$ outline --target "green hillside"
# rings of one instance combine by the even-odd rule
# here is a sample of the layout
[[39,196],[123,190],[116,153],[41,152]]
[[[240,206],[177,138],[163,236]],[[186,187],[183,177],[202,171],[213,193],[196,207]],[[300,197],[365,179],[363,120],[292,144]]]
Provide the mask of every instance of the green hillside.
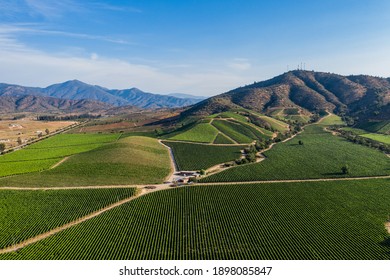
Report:
[[[384,154],[374,149],[349,142],[342,138],[334,136],[330,133],[324,131],[322,127],[318,125],[312,125],[306,127],[304,132],[300,134],[288,142],[276,144],[272,149],[264,153],[266,157],[265,161],[255,164],[250,164],[239,166],[205,178],[201,181],[208,182],[249,181],[262,180],[273,180],[296,179],[347,177],[386,175],[390,175],[390,158]],[[343,174],[341,168],[347,164],[349,168],[349,174]],[[298,145],[299,141],[302,141],[303,145]]]
[[42,172],[38,172],[3,178],[0,181],[1,186],[39,187],[52,186],[62,187],[71,186],[106,185],[121,185],[151,183],[161,183],[170,171],[170,161],[168,151],[166,148],[159,144],[157,140],[147,137],[136,136],[121,139],[117,142],[102,146],[93,150],[72,156],[58,167]]

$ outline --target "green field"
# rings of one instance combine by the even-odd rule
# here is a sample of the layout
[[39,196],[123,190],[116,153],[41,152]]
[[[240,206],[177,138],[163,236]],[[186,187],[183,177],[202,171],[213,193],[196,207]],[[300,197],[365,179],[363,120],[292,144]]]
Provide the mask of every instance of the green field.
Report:
[[108,143],[114,142],[119,136],[119,134],[111,134],[107,135],[99,134],[60,134],[31,145],[24,149],[0,156],[0,177],[25,173],[42,171],[48,169],[63,158],[72,155],[92,150]]
[[387,144],[390,144],[390,135],[377,133],[369,133],[366,131],[362,129],[347,127],[341,129],[344,131],[349,131],[353,133],[362,137],[364,137],[380,142]]
[[165,142],[163,143],[171,147],[179,170],[197,170],[206,169],[215,165],[221,163],[232,161],[242,156],[240,150],[247,146],[243,145],[244,146],[218,146],[195,144],[188,143],[170,142]]
[[[251,111],[250,112],[251,114],[261,119],[270,125],[270,128],[271,126],[273,130],[278,131],[282,133],[288,132],[289,130],[289,125],[286,123],[280,120],[276,119],[272,117],[267,116]],[[273,112],[272,115],[277,117],[277,114]],[[276,110],[276,112],[280,112],[280,110]],[[272,137],[272,132],[271,135]]]
[[364,137],[380,142],[387,144],[390,144],[390,135],[379,134],[375,133],[371,133],[367,134],[363,134],[360,136]]
[[390,212],[390,187],[389,180],[373,180],[369,181],[349,181],[308,183],[210,186],[192,186],[153,193],[130,202],[107,212],[97,217],[13,253],[0,255],[4,259],[120,259],[124,260],[143,259],[188,259],[192,260],[207,259],[331,259],[335,260],[346,259],[390,259],[390,235],[386,232],[384,224]]
[[177,140],[195,142],[212,143],[216,137],[218,133],[218,130],[214,127],[208,123],[199,123],[190,129],[182,133],[176,135],[168,139],[175,140]]
[[24,187],[33,186],[39,187],[52,186],[62,187],[71,186],[102,185],[121,185],[151,183],[161,183],[170,171],[170,162],[168,150],[158,143],[156,139],[138,136],[121,139],[114,143],[108,144],[87,152],[74,155],[56,168],[41,172],[38,172],[3,178],[0,181],[0,186],[20,186]]
[[248,123],[248,119],[244,116],[233,112],[224,112],[220,114],[219,113],[218,117],[225,118],[232,118],[238,121],[246,123],[247,121]]
[[327,126],[336,125],[345,125],[345,124],[339,116],[332,114],[330,114],[322,119],[319,123],[319,124]]
[[[260,163],[243,165],[233,168],[205,178],[201,181],[208,182],[215,182],[269,180],[298,179],[348,177],[390,175],[390,159],[384,154],[376,150],[360,145],[349,142],[343,138],[334,136],[329,133],[324,131],[321,126],[315,125],[311,125],[306,127],[304,132],[300,134],[288,142],[276,144],[273,148],[265,153],[266,159]],[[341,169],[344,164],[347,164],[351,172],[347,175],[342,174]],[[303,145],[297,144],[301,140]]]
[[257,137],[246,127],[240,124],[235,123],[222,120],[214,120],[212,124],[214,126],[219,130],[232,139],[238,143],[249,143],[253,142],[253,138],[257,139]]
[[381,133],[385,134],[389,132],[390,130],[390,121],[386,120],[387,121],[375,121],[363,123],[359,125],[359,129],[360,128],[367,131],[375,133]]
[[340,129],[343,131],[349,131],[357,135],[361,135],[369,133],[368,132],[362,129],[355,128],[351,127],[344,127]]
[[110,204],[134,195],[136,189],[99,189],[95,190],[62,190],[28,191],[0,190],[0,223],[1,227],[0,234],[0,248],[4,248],[43,233],[84,216],[91,212],[96,211]]
[[284,133],[288,131],[289,131],[289,125],[279,120],[277,120],[273,118],[266,116],[258,116],[262,119],[268,123],[274,130]]
[[223,134],[222,133],[218,133],[218,134],[214,141],[214,144],[233,144],[234,142],[228,138]]

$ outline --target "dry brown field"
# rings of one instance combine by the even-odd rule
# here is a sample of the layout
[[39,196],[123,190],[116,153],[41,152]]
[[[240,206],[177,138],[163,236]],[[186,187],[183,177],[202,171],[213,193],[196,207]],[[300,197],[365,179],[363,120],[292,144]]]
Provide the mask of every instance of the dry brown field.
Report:
[[25,119],[11,120],[4,120],[0,121],[0,142],[5,143],[7,149],[18,145],[17,140],[19,136],[23,143],[24,143],[28,140],[38,137],[39,132],[42,132],[44,136],[47,128],[51,133],[57,130],[71,125],[77,123],[73,121],[39,121],[29,118],[23,118]]

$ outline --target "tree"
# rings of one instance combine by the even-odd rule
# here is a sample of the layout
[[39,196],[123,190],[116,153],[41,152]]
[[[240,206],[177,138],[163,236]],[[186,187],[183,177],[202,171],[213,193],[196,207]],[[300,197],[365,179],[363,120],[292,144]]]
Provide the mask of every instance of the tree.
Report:
[[346,174],[344,175],[349,174],[349,170],[350,172],[348,165],[343,165],[345,166],[342,166],[341,170],[343,174]]
[[299,145],[303,145],[304,144],[302,140],[299,140],[298,143]]
[[200,175],[206,175],[206,171],[203,169],[201,170],[200,171]]
[[5,144],[4,143],[0,143],[0,153],[2,153],[5,149]]
[[245,157],[248,162],[255,162],[256,160],[256,154],[254,153],[249,153],[248,155],[247,153]]

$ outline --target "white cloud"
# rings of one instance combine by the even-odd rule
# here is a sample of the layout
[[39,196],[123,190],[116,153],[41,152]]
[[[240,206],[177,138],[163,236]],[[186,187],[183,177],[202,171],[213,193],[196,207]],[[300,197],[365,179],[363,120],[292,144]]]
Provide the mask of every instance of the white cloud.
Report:
[[45,29],[42,25],[32,24],[14,24],[12,25],[8,24],[0,25],[0,34],[6,34],[14,36],[18,34],[22,34],[45,35],[58,36],[71,37],[81,39],[103,41],[117,44],[130,45],[137,45],[136,43],[127,41],[122,39],[113,38],[108,36],[97,35],[93,35],[89,34],[68,32],[55,30],[51,30]]
[[238,58],[237,58],[232,61],[228,63],[228,65],[231,69],[239,71],[243,71],[251,69],[252,66],[248,59]]
[[[98,56],[95,52],[88,57],[57,55],[26,49],[12,50],[0,46],[0,72],[1,82],[17,84],[29,86],[38,86],[43,87],[55,83],[63,82],[67,80],[78,79],[90,84],[94,84],[110,88],[117,89],[133,87],[137,87],[143,90],[158,93],[180,92],[201,95],[215,95],[241,85],[247,81],[249,77],[236,75],[227,71],[201,71],[194,70],[184,73],[180,69],[176,69],[177,73],[171,72],[166,72],[153,66],[138,64],[133,64],[126,61]],[[13,41],[5,43],[13,45]]]
[[38,15],[48,19],[62,17],[65,13],[70,12],[75,12],[88,11],[84,7],[80,5],[80,2],[69,0],[54,1],[50,0],[25,0],[26,6],[27,4],[29,14],[33,16],[37,16]]

